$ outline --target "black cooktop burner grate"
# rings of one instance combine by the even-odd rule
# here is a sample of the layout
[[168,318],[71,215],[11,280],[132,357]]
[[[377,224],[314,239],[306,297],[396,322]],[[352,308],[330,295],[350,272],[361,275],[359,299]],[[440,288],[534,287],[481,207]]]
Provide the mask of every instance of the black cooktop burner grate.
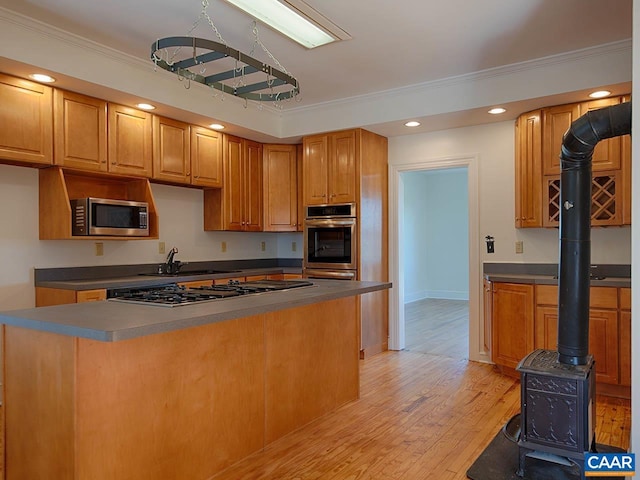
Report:
[[170,284],[148,287],[136,287],[108,290],[108,300],[171,307],[240,296],[310,286],[314,283],[306,281],[266,280],[265,281],[243,282],[231,282],[225,285],[211,285],[189,288],[175,284]]

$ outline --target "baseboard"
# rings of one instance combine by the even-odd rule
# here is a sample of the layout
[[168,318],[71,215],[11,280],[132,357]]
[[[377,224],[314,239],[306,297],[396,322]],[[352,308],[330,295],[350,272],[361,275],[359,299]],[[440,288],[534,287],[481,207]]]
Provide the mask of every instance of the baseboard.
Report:
[[437,299],[460,300],[469,301],[469,296],[468,292],[460,291],[432,290],[424,290],[422,291],[409,293],[405,293],[405,304],[425,299]]

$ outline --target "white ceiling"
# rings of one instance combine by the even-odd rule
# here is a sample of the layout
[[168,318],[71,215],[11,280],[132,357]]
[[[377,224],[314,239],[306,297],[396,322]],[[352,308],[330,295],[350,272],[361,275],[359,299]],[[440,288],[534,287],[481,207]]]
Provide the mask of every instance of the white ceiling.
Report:
[[[281,112],[267,106],[264,110],[280,125],[271,129],[259,126],[259,116],[268,115],[251,104],[248,114],[221,114],[217,120],[234,124],[240,134],[255,131],[255,137],[271,137],[290,141],[307,132],[299,124],[306,115],[335,115],[337,127],[360,126],[391,136],[513,118],[525,110],[582,97],[590,85],[578,82],[577,94],[561,88],[544,91],[531,84],[531,96],[504,94],[504,102],[499,102],[500,95],[487,95],[491,103],[484,104],[480,97],[447,108],[419,109],[408,104],[403,114],[397,102],[387,109],[385,103],[414,89],[436,89],[482,76],[486,79],[507,72],[511,75],[538,62],[548,66],[569,56],[574,61],[588,55],[620,50],[628,50],[630,63],[630,40],[632,36],[632,0],[450,0],[446,1],[426,0],[308,0],[309,4],[351,35],[353,39],[308,50],[274,32],[265,26],[259,25],[260,38],[273,54],[301,83],[302,101],[287,103]],[[0,6],[11,23],[24,23],[22,15],[43,24],[29,23],[29,30],[56,28],[116,50],[150,65],[149,54],[152,42],[163,37],[185,35],[201,12],[201,0],[0,0]],[[47,51],[40,60],[34,52],[12,54],[6,42],[20,49],[19,38],[2,39],[6,50],[0,50],[0,70],[22,74],[21,62],[46,67],[63,77],[62,87],[93,92],[73,82],[82,76],[84,82],[102,84],[88,72],[80,74],[71,54],[58,50],[59,59]],[[209,0],[208,13],[228,45],[247,53],[253,48],[252,19],[222,0]],[[167,113],[175,117],[172,108],[185,110],[180,116],[187,119],[190,111],[198,117],[209,113],[191,107],[176,96],[192,93],[172,92],[172,101],[166,101]],[[488,117],[485,107],[497,103],[506,103],[510,117]],[[216,40],[215,34],[203,20],[193,35]],[[420,117],[425,125],[417,130],[407,131],[402,120]],[[619,94],[630,90],[630,73],[612,86]],[[232,98],[224,108],[244,109]],[[269,64],[258,47],[252,56]],[[378,105],[375,114],[367,114],[366,105]],[[256,119],[243,120],[251,111]],[[142,88],[131,86],[130,95]],[[457,95],[450,103],[455,104],[460,100]],[[153,100],[162,101],[160,93]]]

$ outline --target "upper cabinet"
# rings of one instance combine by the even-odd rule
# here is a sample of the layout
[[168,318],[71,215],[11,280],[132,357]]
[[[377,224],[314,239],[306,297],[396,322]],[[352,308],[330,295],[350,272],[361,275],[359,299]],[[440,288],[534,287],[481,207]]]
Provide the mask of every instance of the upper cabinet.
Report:
[[299,149],[297,145],[263,145],[263,185],[264,231],[286,232],[297,231],[301,228],[299,224],[298,191],[298,157],[297,153]]
[[[560,215],[560,151],[564,134],[575,120],[590,111],[627,101],[628,97],[614,97],[581,103],[549,107],[521,115],[516,122],[516,139],[515,166],[516,176],[515,227],[558,227]],[[592,193],[591,226],[628,225],[631,220],[630,158],[629,135],[600,140],[594,149],[592,161]]]
[[108,169],[110,173],[147,177],[152,177],[152,114],[120,105],[108,103]]
[[303,138],[303,205],[316,205],[355,202],[358,196],[357,187],[358,168],[359,164],[356,160],[359,156],[359,151],[356,139],[356,129],[307,137]]
[[221,188],[223,185],[223,135],[219,132],[201,127],[191,126],[191,158],[192,184],[199,186]]
[[52,165],[53,155],[52,88],[41,84],[0,74],[0,133],[0,159],[16,163],[22,163],[38,165]]
[[263,231],[263,181],[262,177],[263,161],[262,145],[256,142],[228,135],[223,135],[223,165],[224,185],[222,189],[211,189],[205,190],[204,203],[204,230],[255,231]]
[[541,171],[542,167],[541,122],[541,111],[537,110],[519,117],[516,123],[516,149],[515,156],[516,160],[515,167],[516,176],[515,181],[515,193],[516,197],[515,210],[516,214],[515,223],[517,228],[541,226],[542,222],[542,192]]
[[153,120],[153,179],[163,181],[188,185],[191,181],[190,134],[189,124],[175,120],[154,115]]
[[107,155],[107,103],[103,100],[57,89],[54,92],[54,128],[55,148],[54,163],[63,167],[102,172],[108,172]]

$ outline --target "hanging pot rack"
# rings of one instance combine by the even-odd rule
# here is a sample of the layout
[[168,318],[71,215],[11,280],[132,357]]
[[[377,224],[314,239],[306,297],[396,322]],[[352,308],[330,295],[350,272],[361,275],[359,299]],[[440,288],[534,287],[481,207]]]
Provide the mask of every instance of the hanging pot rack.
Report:
[[[176,74],[180,77],[189,81],[193,81],[241,98],[254,101],[267,101],[276,102],[297,96],[300,92],[298,81],[292,76],[222,43],[202,38],[183,36],[161,38],[151,45],[151,58],[154,63],[161,68]],[[213,62],[227,58],[235,59],[237,66],[233,69],[205,76],[204,73]],[[177,61],[170,60],[166,49],[187,47],[192,54],[188,57]],[[250,84],[244,83],[248,76],[262,71],[266,76],[266,80]],[[224,80],[242,79],[239,85],[231,85],[223,83]],[[275,88],[289,85],[291,89],[275,91]],[[189,69],[198,66],[202,69],[200,74]],[[197,53],[200,49],[205,53]]]

